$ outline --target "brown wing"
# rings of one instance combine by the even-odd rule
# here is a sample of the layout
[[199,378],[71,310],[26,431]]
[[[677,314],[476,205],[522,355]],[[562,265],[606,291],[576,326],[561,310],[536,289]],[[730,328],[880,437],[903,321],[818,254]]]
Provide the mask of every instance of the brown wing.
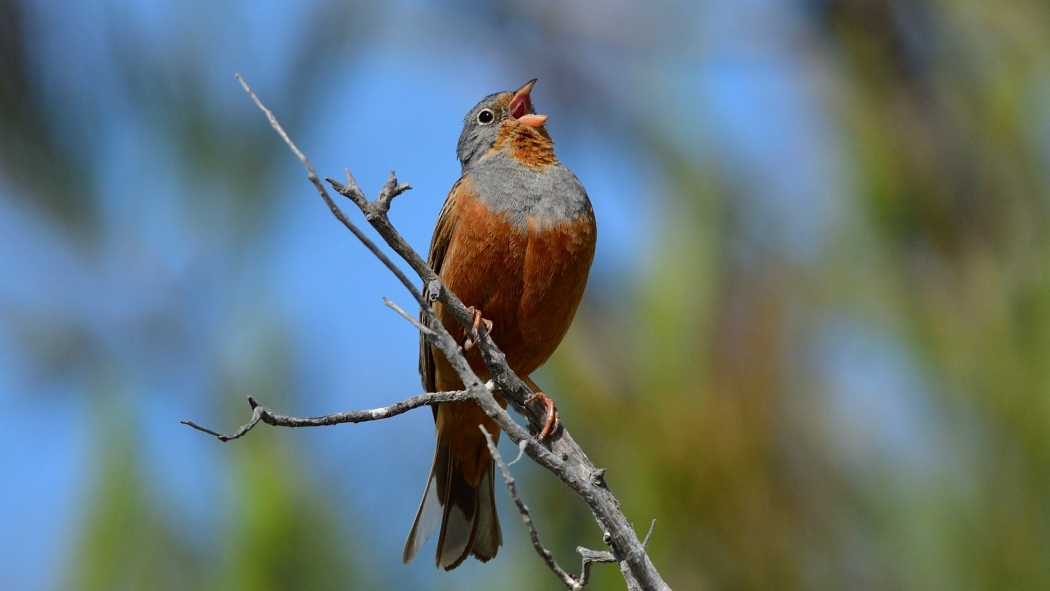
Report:
[[[458,215],[453,214],[457,204],[461,201],[461,196],[471,184],[468,176],[464,175],[453,186],[438,217],[428,254],[428,263],[434,272],[440,276],[446,253],[459,221]],[[434,355],[431,344],[427,343],[421,333],[420,341],[419,370],[423,387],[426,392],[435,392],[435,370]],[[421,310],[420,319],[425,326],[430,326],[429,320]]]

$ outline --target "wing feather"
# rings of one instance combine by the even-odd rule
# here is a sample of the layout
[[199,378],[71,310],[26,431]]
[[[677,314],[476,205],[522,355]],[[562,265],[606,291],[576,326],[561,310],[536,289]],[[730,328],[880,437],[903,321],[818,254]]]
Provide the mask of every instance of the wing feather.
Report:
[[[467,192],[471,184],[468,176],[464,175],[453,185],[439,214],[428,253],[428,263],[433,271],[440,276],[448,247],[457,228],[459,218],[454,213],[458,204],[464,199],[463,194]],[[419,370],[423,387],[426,392],[436,392],[434,352],[432,347],[421,334],[420,341]],[[420,311],[420,320],[425,326],[430,326],[429,319]],[[434,410],[436,416],[436,406]]]

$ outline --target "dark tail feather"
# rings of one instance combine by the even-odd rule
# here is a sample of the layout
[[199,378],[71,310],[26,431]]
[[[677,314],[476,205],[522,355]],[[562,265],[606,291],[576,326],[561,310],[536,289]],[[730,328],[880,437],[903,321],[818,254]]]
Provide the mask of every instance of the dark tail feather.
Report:
[[494,465],[491,460],[479,479],[477,487],[470,485],[464,477],[459,465],[452,457],[446,444],[438,442],[434,464],[424,497],[409,535],[403,553],[403,562],[408,562],[414,558],[420,548],[432,534],[440,515],[441,525],[436,556],[436,565],[448,571],[458,566],[471,554],[484,562],[495,556],[503,542],[494,501],[493,478]]
[[[477,535],[477,512],[478,490],[476,486],[471,486],[464,477],[459,463],[453,457],[445,474],[446,492],[438,497],[443,509],[442,520],[437,544],[436,565],[446,570],[450,570],[458,566],[469,556]],[[438,482],[442,481],[439,467],[435,466],[435,471],[439,472]]]
[[489,465],[482,475],[478,485],[477,534],[472,551],[473,556],[481,561],[486,562],[497,554],[499,548],[502,544],[502,535],[495,504],[494,495],[494,462],[490,460]]

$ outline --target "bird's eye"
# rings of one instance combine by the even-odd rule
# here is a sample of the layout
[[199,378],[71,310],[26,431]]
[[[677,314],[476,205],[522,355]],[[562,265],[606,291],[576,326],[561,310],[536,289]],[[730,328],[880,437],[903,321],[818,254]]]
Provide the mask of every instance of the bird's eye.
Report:
[[492,111],[488,109],[484,109],[479,113],[477,118],[478,122],[482,124],[486,124],[491,123],[494,119],[494,115]]

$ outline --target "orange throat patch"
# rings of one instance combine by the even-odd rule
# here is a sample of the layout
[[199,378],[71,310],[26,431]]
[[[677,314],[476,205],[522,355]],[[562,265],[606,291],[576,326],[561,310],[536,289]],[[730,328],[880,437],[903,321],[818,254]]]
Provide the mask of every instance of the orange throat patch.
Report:
[[557,159],[554,154],[553,143],[545,128],[541,127],[537,128],[529,127],[508,121],[502,125],[494,147],[494,151],[500,151],[509,142],[510,151],[511,155],[530,168],[541,169],[556,163]]

